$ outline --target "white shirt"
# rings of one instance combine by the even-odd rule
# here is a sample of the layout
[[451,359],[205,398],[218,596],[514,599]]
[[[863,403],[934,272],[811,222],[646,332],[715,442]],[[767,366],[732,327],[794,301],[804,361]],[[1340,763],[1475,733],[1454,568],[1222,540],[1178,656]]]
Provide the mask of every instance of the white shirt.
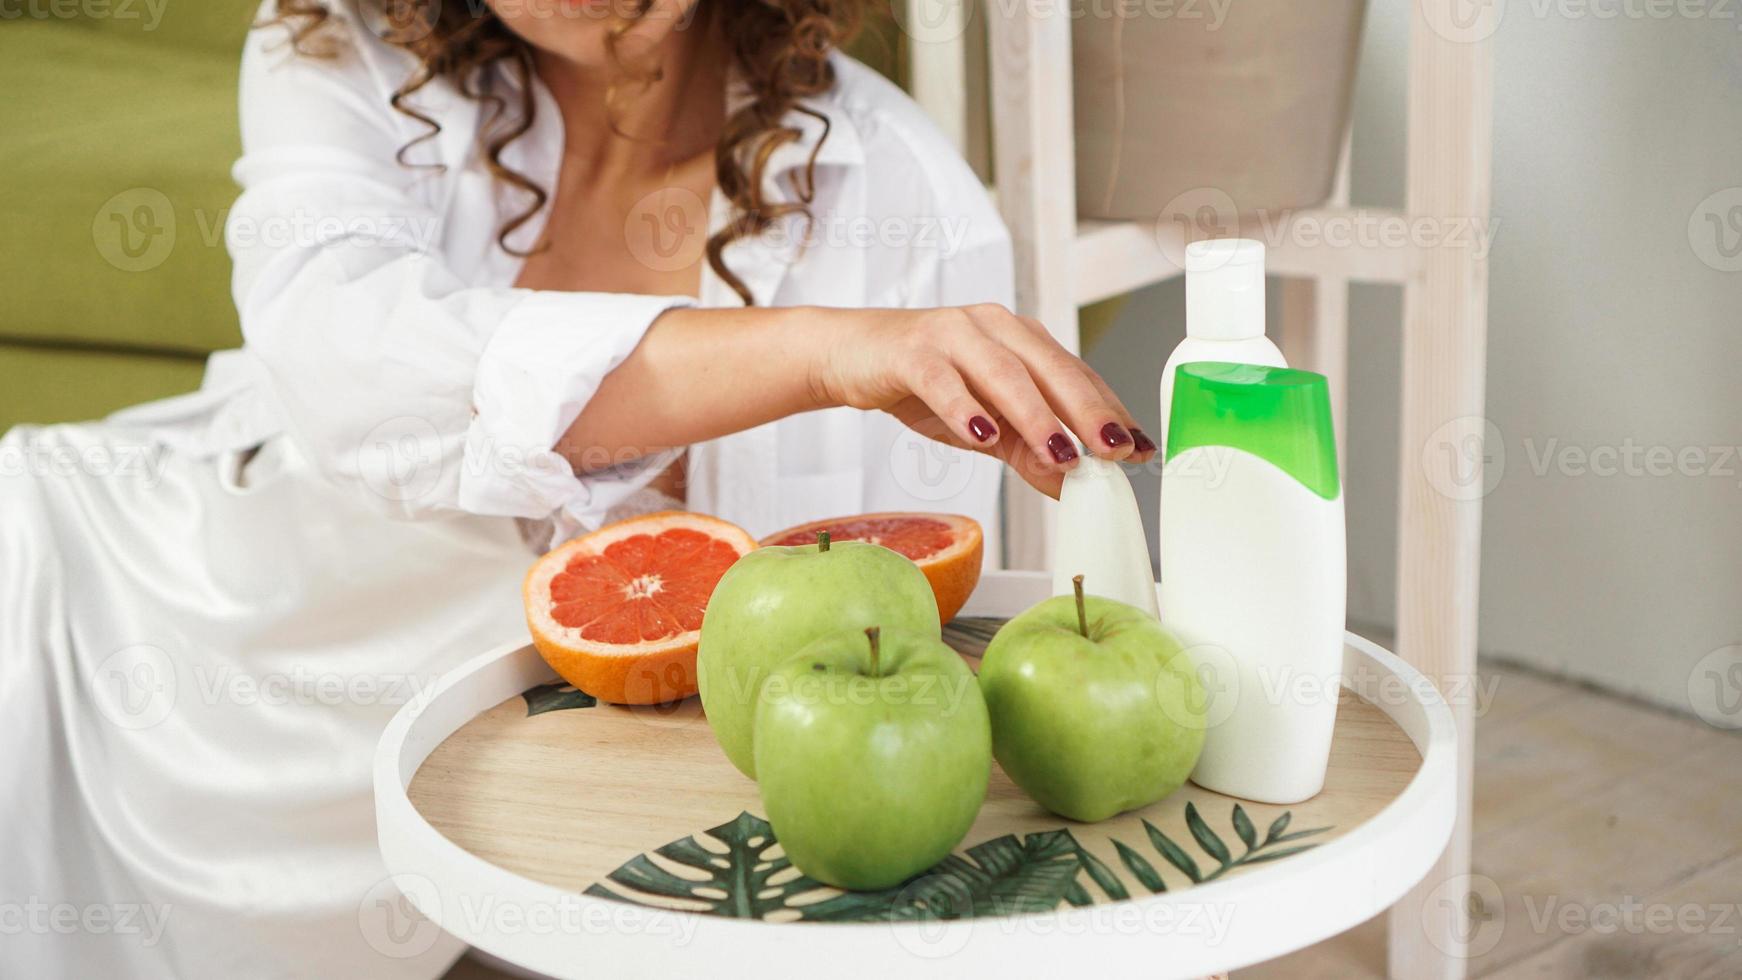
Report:
[[[442,126],[439,134],[395,157],[428,129],[388,104],[413,67],[411,57],[358,25],[349,7],[337,6],[326,32],[344,41],[334,59],[294,55],[278,30],[255,31],[244,54],[241,89],[243,155],[233,173],[244,189],[226,225],[250,374],[267,397],[246,398],[226,427],[242,439],[284,428],[322,473],[399,517],[451,512],[553,519],[558,538],[594,526],[672,460],[677,450],[579,477],[551,448],[659,314],[675,305],[734,306],[740,301],[710,267],[703,271],[699,298],[514,289],[521,262],[495,240],[504,223],[527,205],[483,167],[477,136],[483,109],[443,82],[429,84],[410,101]],[[737,242],[725,252],[726,264],[766,306],[921,307],[1013,301],[1009,238],[983,186],[921,111],[892,83],[843,55],[833,56],[838,85],[804,106],[828,117],[830,128],[817,153],[812,240],[801,248],[790,234]],[[838,409],[804,414],[689,448],[689,508],[732,520],[758,536],[807,520],[872,511],[933,510],[973,515],[996,542],[997,462],[923,440],[882,414]],[[538,85],[534,127],[508,147],[503,162],[546,189],[554,188],[564,140],[560,115],[547,89]],[[786,120],[804,135],[776,150],[766,172],[770,201],[797,200],[793,182],[824,131],[820,120],[795,111]],[[549,205],[509,239],[521,251],[536,242]],[[717,191],[710,207],[711,234],[731,216]]]

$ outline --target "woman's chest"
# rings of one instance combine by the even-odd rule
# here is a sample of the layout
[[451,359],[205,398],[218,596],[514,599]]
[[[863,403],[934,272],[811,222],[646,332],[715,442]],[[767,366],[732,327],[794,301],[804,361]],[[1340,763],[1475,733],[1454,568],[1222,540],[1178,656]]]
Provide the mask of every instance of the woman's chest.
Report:
[[515,284],[523,288],[583,292],[619,292],[661,295],[697,295],[700,290],[709,232],[708,200],[713,188],[712,174],[699,162],[671,168],[654,179],[631,179],[602,185],[573,180],[560,181],[554,190],[538,248],[522,264]]

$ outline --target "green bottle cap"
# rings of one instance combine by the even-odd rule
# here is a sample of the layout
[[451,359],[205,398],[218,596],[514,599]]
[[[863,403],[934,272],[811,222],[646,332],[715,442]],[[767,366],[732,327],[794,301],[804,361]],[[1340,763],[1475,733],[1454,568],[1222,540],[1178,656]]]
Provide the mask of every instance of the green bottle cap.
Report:
[[1167,434],[1166,459],[1193,448],[1219,446],[1235,448],[1267,460],[1325,499],[1336,499],[1341,492],[1327,379],[1323,375],[1294,369],[1220,362],[1192,362],[1177,367]]

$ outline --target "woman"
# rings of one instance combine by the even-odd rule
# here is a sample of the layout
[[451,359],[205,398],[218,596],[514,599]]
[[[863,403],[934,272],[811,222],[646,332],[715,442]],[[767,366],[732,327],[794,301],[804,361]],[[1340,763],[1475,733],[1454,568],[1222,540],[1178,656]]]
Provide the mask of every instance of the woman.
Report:
[[[241,194],[227,228],[246,348],[214,357],[203,390],[86,425],[13,430],[0,448],[24,461],[135,453],[149,464],[132,473],[28,464],[0,475],[0,577],[9,613],[0,627],[0,766],[18,824],[0,838],[0,880],[22,901],[104,909],[103,925],[12,929],[0,947],[0,976],[437,976],[459,951],[450,939],[414,949],[392,942],[373,839],[368,761],[394,708],[466,655],[523,634],[516,586],[536,549],[627,512],[676,505],[716,514],[759,534],[835,513],[918,508],[970,513],[992,528],[1000,458],[1051,493],[1083,443],[1098,456],[1145,459],[1154,449],[1103,382],[1034,323],[1011,315],[1010,244],[979,183],[899,90],[834,50],[856,21],[858,0],[656,0],[614,10],[608,0],[389,1],[387,6],[269,0],[243,54]],[[945,445],[924,453],[909,432]]]

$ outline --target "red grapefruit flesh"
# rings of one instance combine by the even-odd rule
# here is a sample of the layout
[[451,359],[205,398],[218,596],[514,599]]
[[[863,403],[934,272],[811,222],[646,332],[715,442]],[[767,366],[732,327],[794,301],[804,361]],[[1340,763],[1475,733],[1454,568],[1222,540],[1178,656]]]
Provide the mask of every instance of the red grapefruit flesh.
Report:
[[879,544],[912,559],[923,571],[931,585],[938,604],[941,622],[949,622],[961,609],[979,581],[984,543],[982,530],[977,521],[966,516],[922,513],[879,513],[817,521],[780,531],[761,540],[762,546],[814,544],[818,531],[828,530],[833,541],[859,540]]

